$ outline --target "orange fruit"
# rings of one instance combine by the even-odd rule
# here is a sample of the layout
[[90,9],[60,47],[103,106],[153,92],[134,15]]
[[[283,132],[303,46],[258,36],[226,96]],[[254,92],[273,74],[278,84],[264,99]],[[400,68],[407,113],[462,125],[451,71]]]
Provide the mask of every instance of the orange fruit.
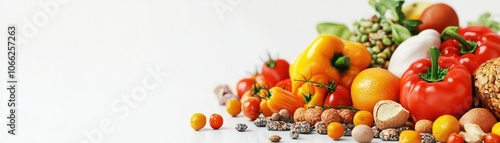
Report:
[[500,136],[500,122],[498,122],[494,124],[491,130],[491,134],[492,133],[496,135]]
[[327,135],[331,138],[336,140],[341,138],[344,134],[344,129],[342,125],[338,122],[331,122],[327,127]]
[[351,96],[354,107],[360,110],[365,110],[373,113],[373,110],[376,103],[381,100],[391,100],[399,102],[400,83],[400,79],[396,76],[387,70],[382,68],[369,68],[360,72],[354,79],[351,86]]
[[353,118],[353,122],[354,126],[356,126],[362,124],[366,125],[370,127],[372,127],[374,123],[374,118],[372,113],[367,111],[361,110],[363,111],[360,111],[356,112]]

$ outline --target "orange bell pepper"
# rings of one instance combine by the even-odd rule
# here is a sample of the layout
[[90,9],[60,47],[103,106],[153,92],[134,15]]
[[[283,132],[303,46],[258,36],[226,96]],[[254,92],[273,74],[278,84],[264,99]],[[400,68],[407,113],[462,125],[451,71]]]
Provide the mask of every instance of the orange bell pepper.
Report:
[[354,78],[360,71],[370,66],[371,60],[371,56],[365,46],[357,42],[343,40],[333,35],[324,34],[317,37],[303,52],[299,54],[295,61],[290,65],[290,69],[289,71],[292,82],[292,91],[295,95],[302,96],[299,92],[299,88],[304,85],[303,79],[310,79],[318,75],[323,75],[326,77],[325,81],[334,81],[338,84],[343,86],[350,90],[351,85]]
[[268,92],[266,101],[267,103],[267,107],[270,111],[274,113],[278,113],[281,109],[286,109],[292,115],[295,111],[297,109],[304,106],[304,101],[300,97],[296,96],[289,91],[286,90],[280,87],[273,87],[268,90]]

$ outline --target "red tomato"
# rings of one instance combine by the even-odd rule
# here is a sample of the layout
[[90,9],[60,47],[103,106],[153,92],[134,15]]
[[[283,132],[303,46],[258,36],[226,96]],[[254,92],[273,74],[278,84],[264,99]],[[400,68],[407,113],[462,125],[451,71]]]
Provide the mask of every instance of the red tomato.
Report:
[[248,99],[243,102],[242,107],[243,115],[253,121],[254,120],[258,118],[260,114],[259,107],[260,102],[260,98],[256,97],[249,97]]
[[325,98],[323,106],[331,106],[329,107],[336,106],[352,106],[352,100],[349,91],[344,86],[340,85],[336,85],[335,90],[327,95],[327,97]]
[[278,82],[289,78],[289,64],[286,60],[282,59],[279,59],[279,58],[275,60],[270,57],[270,59],[266,62],[265,63],[262,68],[262,72],[261,72],[265,80],[267,85],[270,87],[274,87]]
[[464,143],[465,141],[463,136],[457,133],[452,133],[448,138],[447,143]]
[[223,120],[222,116],[221,116],[218,114],[212,114],[210,117],[210,118],[209,122],[211,127],[214,129],[218,129],[222,126],[224,121]]
[[275,86],[278,87],[280,87],[288,91],[291,91],[291,81],[289,78],[278,82]]
[[246,92],[252,89],[253,86],[255,82],[255,79],[253,78],[244,78],[242,79],[238,82],[236,86],[238,98],[241,99],[241,98],[245,92]]
[[484,138],[484,143],[500,143],[500,136],[496,135],[492,133],[489,133],[485,135]]

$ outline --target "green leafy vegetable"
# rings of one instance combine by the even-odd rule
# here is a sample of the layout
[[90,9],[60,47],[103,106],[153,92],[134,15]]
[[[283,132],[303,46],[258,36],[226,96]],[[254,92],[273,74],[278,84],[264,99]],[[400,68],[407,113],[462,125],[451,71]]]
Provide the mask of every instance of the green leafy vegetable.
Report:
[[490,27],[490,28],[496,32],[499,32],[500,30],[500,22],[496,21],[493,19],[491,14],[489,13],[484,13],[477,19],[479,20],[468,22],[468,25],[482,25]]
[[321,23],[317,25],[317,29],[319,34],[331,34],[339,37],[345,40],[349,40],[349,39],[352,35],[352,33],[347,26],[343,24],[333,23]]
[[398,24],[391,24],[392,39],[395,43],[399,45],[400,44],[404,41],[412,36],[412,35],[408,29],[403,26],[402,26]]

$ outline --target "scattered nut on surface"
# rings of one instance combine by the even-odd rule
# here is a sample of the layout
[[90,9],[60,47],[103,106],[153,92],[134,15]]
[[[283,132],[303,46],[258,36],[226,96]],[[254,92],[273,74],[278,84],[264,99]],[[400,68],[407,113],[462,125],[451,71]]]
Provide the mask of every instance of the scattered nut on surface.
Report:
[[299,132],[294,129],[291,129],[290,132],[290,137],[293,139],[297,139],[299,136]]
[[314,127],[315,127],[316,132],[320,134],[327,134],[327,126],[324,122],[320,121],[316,123]]
[[323,112],[321,108],[310,108],[305,111],[305,121],[309,123],[310,125],[314,125],[316,122],[321,121],[321,116],[322,112]]
[[428,119],[424,119],[417,121],[415,125],[415,131],[419,133],[432,133],[432,129],[433,121],[427,120]]
[[353,123],[353,119],[356,112],[356,111],[348,109],[342,109],[338,110],[338,111],[340,115],[342,120],[341,122],[346,123]]
[[266,118],[264,117],[260,117],[256,119],[256,121],[255,119],[253,123],[258,127],[265,127],[267,123]]
[[301,107],[297,109],[296,109],[293,115],[293,118],[294,122],[306,121],[305,120],[305,113],[306,109],[302,107]]
[[274,121],[280,121],[280,117],[279,113],[274,113],[271,115],[271,119]]
[[239,123],[238,125],[237,123],[235,129],[240,132],[246,131],[245,130],[249,127],[247,125],[243,123]]
[[285,109],[281,109],[279,112],[280,118],[281,116],[280,120],[284,121],[288,120],[290,116],[289,112]]
[[337,111],[337,110],[332,108],[330,109],[324,110],[321,115],[321,121],[325,124],[327,125],[332,122],[341,122],[341,116]]
[[273,135],[269,137],[269,140],[272,142],[279,142],[281,139],[282,138],[278,135]]

